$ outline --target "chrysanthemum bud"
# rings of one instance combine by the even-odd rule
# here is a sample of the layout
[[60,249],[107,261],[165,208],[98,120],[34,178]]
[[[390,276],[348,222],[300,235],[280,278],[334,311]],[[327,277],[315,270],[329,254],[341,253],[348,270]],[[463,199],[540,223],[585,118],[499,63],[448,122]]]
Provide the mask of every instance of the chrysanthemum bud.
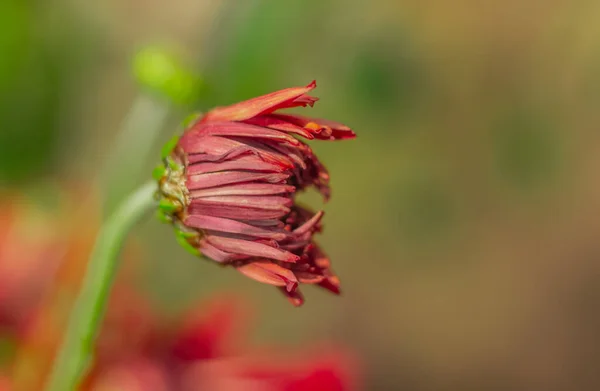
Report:
[[223,265],[232,266],[245,275],[261,282],[277,286],[282,290],[294,305],[302,305],[303,298],[298,288],[299,283],[319,285],[335,293],[339,293],[339,280],[331,270],[329,259],[313,241],[313,234],[321,231],[322,211],[315,213],[295,204],[295,193],[313,185],[327,201],[330,195],[328,172],[314,154],[310,147],[294,136],[301,136],[307,139],[334,140],[351,139],[356,136],[350,128],[335,122],[292,115],[276,113],[279,109],[311,105],[318,100],[306,94],[317,86],[313,81],[306,87],[289,88],[226,107],[215,108],[191,124],[181,137],[168,145],[163,156],[164,164],[155,173],[160,185],[161,215],[175,226],[178,239],[191,253],[203,255]]

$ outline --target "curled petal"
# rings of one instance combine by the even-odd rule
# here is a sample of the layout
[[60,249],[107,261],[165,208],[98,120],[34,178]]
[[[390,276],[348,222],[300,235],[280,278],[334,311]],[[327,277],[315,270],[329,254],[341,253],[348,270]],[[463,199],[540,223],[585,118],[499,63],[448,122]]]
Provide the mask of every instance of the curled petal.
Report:
[[326,278],[325,276],[321,274],[302,271],[298,271],[294,273],[300,282],[306,284],[316,284],[321,282]]
[[340,123],[328,120],[311,118],[298,115],[280,114],[271,114],[270,116],[277,120],[291,124],[302,128],[314,135],[315,138],[322,140],[337,140],[352,139],[356,137],[356,134],[348,127]]
[[237,267],[237,270],[248,277],[260,282],[281,287],[285,287],[283,290],[287,292],[292,292],[296,290],[298,282],[293,272],[274,263],[267,261],[255,261]]
[[290,303],[296,307],[302,306],[304,302],[304,297],[302,293],[301,293],[299,289],[288,290],[280,287],[279,289],[286,297]]
[[246,123],[264,127],[290,133],[297,134],[307,139],[311,140],[315,138],[314,136],[310,131],[283,119],[278,118],[273,115],[262,115],[260,116],[254,117],[244,121]]
[[296,107],[300,106],[313,105],[316,99],[305,94],[316,87],[316,82],[314,81],[304,87],[294,87],[281,90],[225,107],[218,107],[212,110],[203,117],[200,122],[233,121],[243,121],[256,116],[263,114],[271,113],[278,109]]

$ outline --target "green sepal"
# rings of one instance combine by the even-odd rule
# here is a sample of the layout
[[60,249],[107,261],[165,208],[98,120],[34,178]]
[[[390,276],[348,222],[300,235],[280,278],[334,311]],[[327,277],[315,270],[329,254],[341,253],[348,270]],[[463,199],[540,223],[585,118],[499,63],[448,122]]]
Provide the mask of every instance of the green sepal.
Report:
[[175,231],[176,239],[181,246],[187,251],[193,255],[195,256],[199,256],[202,254],[201,253],[198,249],[194,247],[189,243],[188,239],[192,238],[197,235],[199,234],[195,233],[187,233],[176,228]]
[[164,212],[163,210],[159,209],[156,212],[156,218],[160,221],[164,223],[172,223],[172,217]]
[[197,113],[193,113],[186,117],[182,122],[182,126],[187,129],[187,128],[198,120],[203,114],[200,112],[195,112]]
[[168,199],[164,198],[159,201],[159,207],[164,213],[169,215],[174,213],[178,211],[180,207],[175,203]]
[[160,165],[156,167],[155,167],[152,173],[152,177],[157,181],[163,178],[166,174],[166,168],[163,166],[165,165]]
[[166,158],[172,153],[176,146],[179,140],[179,136],[176,135],[167,142],[163,147],[161,151],[161,158],[164,159],[168,159]]

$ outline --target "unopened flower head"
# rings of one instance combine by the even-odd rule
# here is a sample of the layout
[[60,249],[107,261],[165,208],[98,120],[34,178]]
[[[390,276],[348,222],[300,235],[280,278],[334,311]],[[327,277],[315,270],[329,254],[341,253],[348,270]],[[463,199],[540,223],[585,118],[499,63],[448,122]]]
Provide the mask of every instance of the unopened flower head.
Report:
[[339,293],[339,281],[330,268],[330,260],[313,240],[313,234],[321,231],[323,211],[315,212],[296,205],[295,194],[313,185],[327,201],[330,195],[329,174],[308,145],[301,141],[296,136],[311,140],[339,140],[355,138],[355,133],[344,125],[331,121],[278,113],[279,109],[312,106],[318,99],[306,94],[317,86],[313,81],[305,87],[289,88],[226,107],[215,108],[191,124],[181,137],[175,139],[167,145],[163,154],[164,164],[155,172],[160,185],[161,211],[166,219],[174,224],[179,242],[194,254],[203,255],[223,265],[232,266],[245,275],[261,282],[278,286],[294,305],[302,305],[303,298],[298,288],[299,283],[319,285],[335,293]]

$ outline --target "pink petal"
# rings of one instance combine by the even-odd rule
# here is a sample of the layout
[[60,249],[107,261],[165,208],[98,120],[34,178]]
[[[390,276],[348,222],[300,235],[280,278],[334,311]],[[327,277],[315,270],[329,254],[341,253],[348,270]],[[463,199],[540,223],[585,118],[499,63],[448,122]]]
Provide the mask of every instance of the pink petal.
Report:
[[289,158],[260,143],[252,143],[247,140],[242,141],[220,137],[206,136],[198,139],[187,139],[181,143],[182,147],[187,154],[187,160],[189,164],[204,162],[219,162],[245,155],[254,155],[259,157],[266,162],[274,164],[284,168],[293,168],[294,164]]
[[224,137],[212,136],[204,136],[200,137],[193,131],[188,131],[179,140],[178,144],[186,154],[193,154],[200,153],[212,155],[221,155],[229,152],[240,146],[245,146],[243,144]]
[[282,172],[286,168],[263,161],[256,157],[248,157],[250,156],[237,159],[214,163],[206,162],[208,163],[202,163],[192,164],[188,166],[186,171],[188,175],[191,175],[207,173],[223,171],[242,170],[253,171]]
[[299,235],[305,234],[310,232],[320,221],[325,213],[322,211],[318,211],[313,217],[297,228],[293,231],[294,234]]
[[288,193],[293,193],[296,187],[289,185],[262,183],[243,183],[241,184],[236,184],[200,190],[194,190],[190,192],[190,197],[195,198],[215,196],[236,195],[274,195]]
[[224,172],[220,172],[194,175],[189,176],[186,182],[186,187],[190,190],[201,189],[237,183],[257,181],[283,184],[289,176],[288,174],[280,173],[262,173],[238,171],[228,171]]
[[243,121],[256,116],[273,112],[278,109],[301,106],[312,105],[316,99],[305,95],[308,92],[316,87],[316,82],[314,81],[304,87],[296,87],[285,89],[228,106],[222,107],[218,107],[212,110],[205,116],[201,120],[202,123],[220,121]]
[[262,238],[269,238],[279,241],[284,239],[288,236],[284,231],[268,229],[257,227],[234,220],[229,219],[203,215],[191,215],[186,218],[184,222],[185,226],[201,229],[238,234],[252,236]]
[[205,238],[200,241],[199,251],[205,256],[215,261],[220,263],[224,263],[248,258],[247,255],[234,254],[223,251],[217,248],[211,244]]
[[289,207],[293,205],[293,201],[290,197],[276,196],[248,196],[232,195],[230,196],[216,196],[204,197],[193,200],[192,203],[201,203],[205,205],[214,204],[236,206],[242,208],[250,208],[270,210],[289,210]]
[[208,242],[223,251],[233,253],[246,255],[277,260],[283,262],[295,262],[300,259],[300,257],[287,251],[276,248],[260,243],[253,241],[234,238],[222,237],[211,235],[207,237]]
[[284,291],[295,291],[297,286],[298,282],[293,272],[290,270],[268,261],[261,262],[253,262],[237,267],[237,270],[246,276],[262,283],[283,287]]
[[192,201],[188,209],[190,214],[202,214],[226,218],[251,221],[258,220],[264,220],[279,219],[289,213],[289,208],[283,208],[280,210],[272,210],[261,208],[252,208],[237,206],[219,204],[203,203],[201,198]]

